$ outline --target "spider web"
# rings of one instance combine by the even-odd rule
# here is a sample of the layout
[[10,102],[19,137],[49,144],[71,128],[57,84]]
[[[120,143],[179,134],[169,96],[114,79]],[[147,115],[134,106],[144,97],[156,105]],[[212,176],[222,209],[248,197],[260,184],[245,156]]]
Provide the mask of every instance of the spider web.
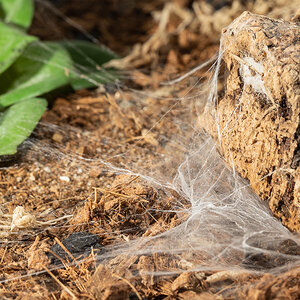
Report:
[[[167,193],[177,192],[173,204],[167,209],[155,204],[139,215],[132,215],[133,220],[149,212],[158,212],[163,216],[171,212],[184,218],[174,227],[150,236],[142,236],[132,239],[118,239],[116,243],[105,246],[95,255],[97,262],[114,268],[122,262],[130,264],[131,259],[152,258],[156,256],[165,258],[163,265],[154,267],[150,264],[142,270],[135,269],[131,272],[136,276],[177,274],[185,271],[232,270],[239,272],[281,272],[299,264],[299,238],[287,230],[271,213],[268,207],[254,193],[247,182],[236,173],[234,167],[226,164],[219,153],[219,143],[198,127],[198,113],[207,104],[218,100],[218,85],[222,80],[221,68],[223,51],[222,46],[216,58],[205,63],[193,72],[210,65],[206,73],[207,81],[198,79],[190,86],[191,72],[154,90],[141,91],[129,87],[119,81],[105,88],[112,89],[119,98],[118,105],[125,107],[128,114],[134,107],[141,111],[149,109],[149,97],[155,108],[160,107],[161,111],[154,113],[145,132],[135,140],[141,142],[147,140],[148,144],[133,144],[129,141],[123,143],[107,135],[69,125],[54,124],[42,121],[37,130],[22,146],[20,153],[24,154],[20,166],[31,164],[32,173],[25,180],[37,181],[34,192],[41,199],[45,190],[56,184],[67,193],[76,188],[81,196],[74,206],[83,207],[96,192],[91,190],[95,186],[110,187],[110,183],[104,182],[99,184],[99,178],[89,178],[90,171],[97,169],[106,174],[137,176],[157,191],[163,190]],[[1,204],[4,245],[20,244],[25,234],[32,237],[58,227],[67,229],[72,227],[70,221],[75,215],[75,209],[63,211],[63,215],[51,207],[44,211],[30,212],[27,207],[28,224],[24,223],[18,230],[12,227],[12,215],[7,212],[8,205],[14,205],[20,196],[15,192],[13,199],[4,199]],[[40,136],[52,136],[55,134],[62,136],[80,136],[81,141],[93,145],[99,144],[96,157],[89,157],[59,144],[52,143]],[[50,172],[56,173],[57,180],[41,187],[34,174],[40,173],[40,177]],[[184,85],[189,87],[182,97],[173,96],[169,91],[181,89]],[[155,144],[164,145],[164,151],[152,152]],[[4,167],[2,171],[8,172],[18,170],[18,166]],[[133,72],[123,71],[124,78],[132,79]],[[127,230],[115,231],[116,236],[126,236]],[[47,162],[57,162],[58,169],[51,169]],[[17,189],[21,191],[24,178],[20,177]],[[249,84],[257,84],[261,88],[260,81],[252,78]],[[171,125],[178,130],[168,133],[167,127]],[[127,117],[119,113],[121,124]],[[84,32],[90,40],[95,41],[93,37]],[[61,203],[68,202],[67,198],[61,198]],[[245,65],[244,77],[249,73]],[[94,78],[87,78],[93,83],[97,83]],[[71,25],[81,30],[73,21]],[[50,50],[45,47],[40,53]],[[50,198],[49,205],[56,200]],[[70,71],[80,73],[80,69]],[[128,100],[128,92],[132,96]],[[135,156],[131,156],[134,148]],[[220,131],[219,139],[223,138]]]

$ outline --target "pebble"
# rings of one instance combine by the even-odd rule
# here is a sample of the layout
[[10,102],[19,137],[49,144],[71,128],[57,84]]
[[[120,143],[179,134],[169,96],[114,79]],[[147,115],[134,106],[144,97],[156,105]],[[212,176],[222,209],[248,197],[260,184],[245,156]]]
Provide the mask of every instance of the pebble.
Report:
[[31,181],[35,181],[35,176],[31,173],[29,177],[30,182]]
[[61,143],[63,142],[63,137],[59,132],[58,134],[57,132],[53,134],[52,139],[52,140],[56,142]]
[[70,178],[67,176],[61,176],[59,177],[61,181],[70,182]]
[[47,166],[45,168],[44,166],[44,171],[48,173],[51,173],[51,169]]

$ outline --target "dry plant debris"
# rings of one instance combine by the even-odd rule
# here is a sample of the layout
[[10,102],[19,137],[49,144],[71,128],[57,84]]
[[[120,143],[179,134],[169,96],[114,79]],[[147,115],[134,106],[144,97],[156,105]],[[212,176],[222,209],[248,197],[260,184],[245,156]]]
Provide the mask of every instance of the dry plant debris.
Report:
[[[96,91],[81,91],[76,94],[56,99],[32,137],[32,143],[25,144],[21,156],[12,161],[0,162],[7,167],[0,169],[1,248],[0,253],[1,282],[0,299],[175,299],[296,299],[300,297],[298,287],[300,278],[298,269],[279,275],[256,275],[231,271],[192,272],[158,278],[148,274],[146,270],[171,270],[184,263],[177,256],[153,255],[129,258],[121,254],[107,265],[97,265],[97,251],[90,247],[86,257],[74,258],[67,253],[68,248],[57,256],[63,267],[52,271],[49,255],[52,246],[63,245],[75,233],[87,232],[99,237],[101,246],[112,246],[121,241],[134,240],[138,237],[152,237],[176,226],[186,218],[184,211],[179,215],[169,210],[178,202],[189,207],[179,195],[163,187],[146,182],[135,174],[126,174],[117,171],[112,172],[99,158],[125,168],[130,168],[129,162],[135,158],[134,167],[149,170],[149,164],[159,169],[161,159],[167,159],[164,153],[172,151],[174,155],[169,163],[170,172],[176,170],[177,152],[179,145],[172,141],[173,136],[181,135],[188,139],[176,121],[179,115],[188,119],[196,117],[196,107],[187,107],[184,101],[174,105],[174,101],[165,99],[193,96],[190,92],[192,85],[203,76],[208,77],[201,69],[181,84],[173,86],[160,86],[161,82],[167,81],[196,66],[213,56],[219,47],[218,43],[221,27],[227,25],[245,9],[264,14],[274,13],[278,17],[288,18],[298,1],[199,1],[175,0],[167,2],[163,0],[147,1],[90,1],[88,6],[85,1],[61,1],[57,11],[53,5],[47,6],[39,2],[32,33],[51,39],[78,37],[78,30],[70,29],[60,13],[68,15],[73,23],[81,26],[81,33],[93,32],[104,44],[121,54],[129,54],[127,59],[134,67],[144,67],[148,70],[134,70],[120,91],[110,87]],[[19,206],[23,207],[25,214],[32,216],[35,221],[24,228],[11,228],[14,210]],[[118,21],[119,27],[112,23],[112,19]]]

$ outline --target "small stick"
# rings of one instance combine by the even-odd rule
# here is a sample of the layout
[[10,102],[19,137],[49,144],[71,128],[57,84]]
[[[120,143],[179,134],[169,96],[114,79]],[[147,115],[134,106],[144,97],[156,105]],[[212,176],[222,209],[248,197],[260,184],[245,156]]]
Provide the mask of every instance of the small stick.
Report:
[[65,290],[72,298],[73,299],[78,299],[73,292],[62,283],[48,268],[44,265],[43,266],[43,267],[50,276]]
[[1,259],[0,264],[2,264],[6,253],[8,248],[8,246],[6,246],[3,254]]

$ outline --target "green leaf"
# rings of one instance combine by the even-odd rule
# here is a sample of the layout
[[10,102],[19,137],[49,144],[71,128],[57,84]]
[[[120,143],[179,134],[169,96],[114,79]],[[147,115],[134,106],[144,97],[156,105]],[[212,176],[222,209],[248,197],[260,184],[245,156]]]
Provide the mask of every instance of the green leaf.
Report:
[[27,35],[21,31],[4,24],[0,20],[0,74],[6,70],[21,54],[25,47],[30,43],[38,39],[34,37]]
[[80,72],[81,75],[71,78],[70,83],[73,89],[76,90],[95,87],[101,85],[99,84],[103,84],[116,81],[119,77],[119,76],[115,69],[106,69],[98,71],[93,71],[92,69],[88,71],[87,70],[83,71],[77,71],[78,74]]
[[9,155],[17,153],[17,146],[23,142],[31,133],[40,119],[46,109],[47,105],[47,100],[40,98],[34,98],[32,99],[28,99],[24,101],[19,102],[7,108],[4,112],[0,113],[0,155]]
[[1,4],[4,15],[4,21],[7,23],[12,23],[20,26],[26,29],[30,26],[33,17],[34,9],[34,1],[32,0],[0,0],[0,4]]
[[75,90],[97,86],[97,85],[110,82],[115,81],[118,77],[116,70],[112,69],[105,69],[100,66],[112,59],[120,58],[109,49],[102,46],[99,46],[89,42],[83,41],[78,41],[74,40],[72,41],[65,41],[60,43],[69,53],[73,61],[74,70],[71,74],[71,78],[70,83]]
[[20,101],[38,96],[68,84],[69,82],[69,73],[72,67],[72,62],[66,50],[62,47],[55,43],[46,43],[36,42],[29,45],[22,54],[9,69],[0,76],[0,94],[3,93],[0,97],[0,109],[8,106]]

